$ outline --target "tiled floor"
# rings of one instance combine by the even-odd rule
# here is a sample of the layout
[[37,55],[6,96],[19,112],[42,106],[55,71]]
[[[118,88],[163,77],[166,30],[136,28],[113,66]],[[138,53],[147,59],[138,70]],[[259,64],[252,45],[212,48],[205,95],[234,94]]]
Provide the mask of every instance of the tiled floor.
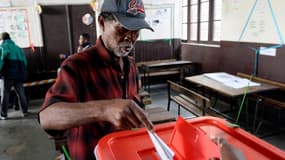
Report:
[[[22,118],[20,112],[12,109],[9,110],[9,119],[4,121],[5,120],[0,120],[0,160],[52,160],[59,154],[55,150],[53,141],[48,139],[47,135],[45,133],[40,127],[35,114],[39,111],[42,100],[32,100],[29,105],[30,111],[34,113],[34,114],[28,117]],[[152,104],[146,107],[160,106],[163,107],[167,107],[167,96],[166,85],[152,85],[151,90]],[[285,150],[285,134],[280,134],[265,138],[265,140],[274,145],[284,150]],[[192,117],[193,115],[187,112],[182,110],[182,116],[187,117]],[[173,103],[170,111],[175,114],[177,113],[176,108]]]
[[30,116],[23,118],[20,111],[15,111],[12,109],[9,110],[8,115],[8,120],[0,120],[0,160],[53,160],[58,153],[55,151],[53,141],[48,139],[47,135],[40,127],[37,118],[37,112],[39,111],[42,100],[33,100],[35,101],[30,101],[29,106],[29,111],[33,113]]

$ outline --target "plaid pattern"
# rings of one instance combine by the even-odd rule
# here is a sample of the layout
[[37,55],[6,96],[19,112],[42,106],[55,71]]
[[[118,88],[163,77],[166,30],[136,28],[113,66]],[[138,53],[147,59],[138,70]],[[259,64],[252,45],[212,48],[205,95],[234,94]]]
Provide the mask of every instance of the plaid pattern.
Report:
[[[72,55],[62,63],[61,70],[55,83],[48,91],[44,102],[42,106],[42,110],[54,103],[62,101],[67,102],[83,102],[93,100],[120,98],[136,99],[138,97],[137,90],[137,76],[135,63],[133,57],[126,57],[124,61],[126,67],[123,71],[128,72],[128,79],[126,85],[122,84],[121,76],[126,75],[121,70],[119,64],[112,55],[107,52],[102,43],[100,38],[96,41],[96,45],[80,53]],[[108,133],[112,132],[112,124],[101,122],[99,123],[89,124],[70,129],[69,129],[64,133],[67,135],[70,154],[73,160],[90,160],[95,159],[93,152],[95,146],[100,138]],[[62,131],[46,131],[49,133],[62,133]]]

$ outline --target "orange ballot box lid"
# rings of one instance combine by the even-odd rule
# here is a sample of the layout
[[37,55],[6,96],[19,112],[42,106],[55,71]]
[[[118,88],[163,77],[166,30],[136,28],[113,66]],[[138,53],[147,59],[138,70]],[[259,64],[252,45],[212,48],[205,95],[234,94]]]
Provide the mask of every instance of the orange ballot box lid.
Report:
[[[194,119],[189,119],[185,121],[178,118],[177,123],[173,122],[161,124],[155,126],[155,133],[175,152],[174,160],[207,160],[210,158],[216,158],[220,157],[218,147],[210,140],[215,137],[223,137],[233,146],[242,151],[247,160],[285,160],[285,152],[249,133],[240,128],[232,128],[227,125],[228,122],[222,119],[213,117],[199,117]],[[94,151],[95,155],[98,160],[159,160],[159,158],[156,152],[153,144],[146,130],[143,127],[142,129],[117,132],[109,134],[100,140]]]

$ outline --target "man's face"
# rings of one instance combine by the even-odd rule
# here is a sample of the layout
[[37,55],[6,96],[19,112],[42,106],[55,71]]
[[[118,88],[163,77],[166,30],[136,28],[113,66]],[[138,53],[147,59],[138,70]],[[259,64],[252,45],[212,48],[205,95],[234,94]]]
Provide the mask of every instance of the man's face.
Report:
[[80,34],[79,41],[79,45],[82,46],[83,44],[87,42],[87,40],[81,35]]
[[105,46],[108,50],[114,52],[115,55],[119,57],[123,57],[128,55],[131,51],[132,50],[137,39],[139,35],[139,30],[133,31],[131,31],[125,28],[117,21],[113,20],[114,21],[109,21],[105,22],[105,26],[102,36]]

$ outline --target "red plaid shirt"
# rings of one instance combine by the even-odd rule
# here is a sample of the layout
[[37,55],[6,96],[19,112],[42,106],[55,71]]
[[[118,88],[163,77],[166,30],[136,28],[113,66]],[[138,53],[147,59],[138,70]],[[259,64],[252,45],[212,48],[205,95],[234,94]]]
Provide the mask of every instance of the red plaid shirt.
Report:
[[[121,71],[119,63],[115,61],[113,56],[105,49],[100,38],[97,41],[95,46],[80,53],[74,55],[65,60],[61,66],[61,70],[55,83],[48,91],[42,107],[42,110],[54,103],[62,101],[65,102],[84,102],[94,100],[120,98],[125,98],[134,99],[138,97],[137,92],[137,74],[134,59],[130,57],[126,57],[124,61],[124,71]],[[67,135],[69,152],[73,160],[90,160],[95,159],[93,152],[98,140],[103,136],[111,132],[112,128],[112,125],[107,123],[95,123],[76,127],[76,128],[69,129],[64,133]],[[64,132],[62,131],[46,131],[49,133],[55,134]],[[122,79],[123,76],[127,77],[126,84]]]

